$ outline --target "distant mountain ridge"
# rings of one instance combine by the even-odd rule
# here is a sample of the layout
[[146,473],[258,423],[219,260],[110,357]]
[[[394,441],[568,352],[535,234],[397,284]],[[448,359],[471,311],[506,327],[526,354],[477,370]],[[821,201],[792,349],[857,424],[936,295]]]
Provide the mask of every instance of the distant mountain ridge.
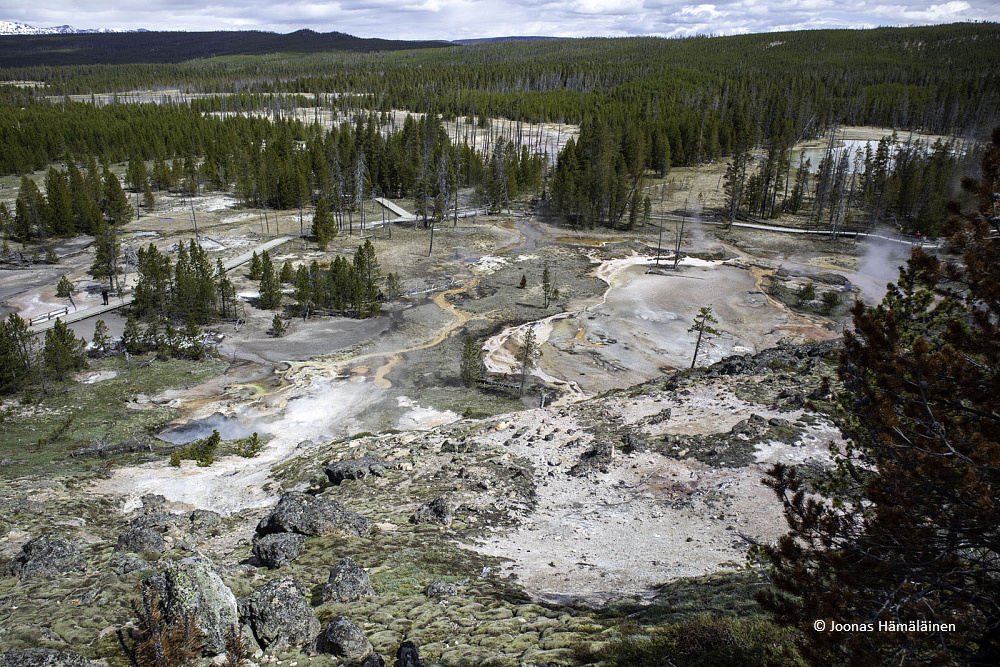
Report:
[[64,25],[52,27],[37,27],[20,22],[0,20],[0,35],[7,36],[21,35],[86,34],[92,34],[97,33],[101,34],[129,32],[145,32],[145,29],[121,30],[108,28],[88,29],[79,29],[69,25]]
[[0,68],[35,66],[141,63],[174,63],[221,56],[258,55],[277,53],[314,53],[340,51],[365,53],[369,52],[448,47],[454,48],[454,44],[443,41],[407,41],[357,37],[340,32],[318,33],[311,30],[300,30],[289,34],[253,31],[171,32],[150,31],[130,32],[24,34],[0,36]]
[[549,41],[567,39],[567,38],[547,36],[502,36],[500,37],[460,39],[456,40],[451,40],[452,44],[464,45],[484,43],[492,43],[514,41],[528,42],[539,41]]

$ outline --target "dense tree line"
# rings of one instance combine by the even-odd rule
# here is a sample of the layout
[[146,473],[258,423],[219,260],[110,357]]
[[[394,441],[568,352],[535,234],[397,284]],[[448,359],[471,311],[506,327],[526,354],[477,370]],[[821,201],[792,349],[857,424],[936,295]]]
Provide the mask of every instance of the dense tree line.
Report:
[[308,266],[300,265],[293,279],[295,297],[301,314],[306,318],[317,310],[336,313],[358,318],[366,318],[378,315],[381,311],[381,303],[386,297],[380,286],[382,278],[374,248],[369,239],[357,249],[351,261],[338,255],[325,270],[315,260]]
[[[844,122],[973,134],[998,118],[1000,31],[994,23],[855,31],[819,31],[673,40],[646,38],[514,42],[365,55],[321,54],[250,56],[159,66],[136,64],[11,69],[9,76],[46,81],[46,90],[0,86],[0,173],[20,173],[92,153],[102,162],[154,162],[147,179],[131,179],[133,189],[173,188],[188,192],[234,189],[247,207],[295,208],[325,199],[338,228],[353,228],[353,213],[372,194],[414,197],[424,221],[441,218],[460,187],[476,186],[485,203],[500,209],[519,191],[540,189],[545,147],[523,144],[520,122],[565,121],[582,123],[580,139],[562,152],[552,186],[556,210],[576,223],[629,225],[642,214],[642,171],[664,174],[672,167],[732,156],[731,213],[768,217],[783,210],[799,210],[809,198],[817,221],[832,211],[836,225],[845,221],[846,201],[863,201],[859,183],[846,184],[842,175],[859,173],[831,161],[811,191],[807,179],[795,179],[798,190],[790,190],[795,163],[790,146]],[[913,228],[931,229],[939,218],[950,167],[938,160],[918,178],[900,168],[900,192],[934,192],[913,205],[902,195],[893,203],[877,196],[866,217],[894,216]],[[170,83],[209,95],[162,104],[134,102],[129,94],[85,103],[43,94],[123,89]],[[449,141],[443,127],[461,116],[473,121],[472,130],[497,118],[510,118],[510,132],[485,150]],[[35,193],[29,192],[21,219],[53,233],[72,233],[59,214],[29,204]],[[427,113],[396,127],[388,113],[395,108]],[[320,110],[351,120],[326,131],[318,123]],[[301,106],[317,110],[312,119],[287,116]],[[95,229],[94,208],[88,222],[76,219],[74,230]],[[766,156],[758,168],[750,158],[758,149]]]

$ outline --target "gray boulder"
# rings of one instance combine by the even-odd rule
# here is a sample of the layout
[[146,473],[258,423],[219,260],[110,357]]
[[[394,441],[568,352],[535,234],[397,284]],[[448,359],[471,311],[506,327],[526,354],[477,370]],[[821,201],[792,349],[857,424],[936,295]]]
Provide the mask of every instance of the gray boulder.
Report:
[[263,535],[279,532],[293,532],[305,535],[317,535],[340,534],[350,536],[367,536],[371,530],[371,524],[368,519],[353,511],[346,508],[336,501],[297,492],[290,492],[283,495],[270,515],[261,521],[257,529],[258,534]]
[[411,641],[403,641],[396,653],[396,659],[394,663],[394,667],[424,667],[424,661],[420,659],[418,647]]
[[201,509],[196,509],[190,513],[191,530],[196,533],[213,535],[218,534],[222,521],[221,515],[213,511]]
[[383,658],[377,653],[372,653],[365,658],[360,664],[360,667],[385,667],[385,662]]
[[51,577],[72,572],[81,572],[86,570],[86,560],[69,540],[56,534],[45,534],[28,542],[22,547],[22,551],[8,562],[7,569],[9,573],[20,578],[41,577]]
[[446,526],[451,525],[454,517],[454,510],[449,502],[443,497],[439,497],[421,506],[410,518],[411,523],[438,523]]
[[348,556],[338,562],[335,566],[331,568],[328,582],[322,588],[322,601],[351,602],[356,601],[363,597],[374,596],[375,592],[371,584],[367,572],[354,563]]
[[215,655],[225,651],[225,637],[228,630],[238,619],[236,597],[212,568],[211,562],[202,557],[191,557],[169,564],[164,571],[146,580],[143,585],[155,588],[164,607],[167,619],[173,623],[187,613],[193,613],[196,622],[204,634],[204,654]]
[[441,581],[432,581],[427,587],[424,594],[428,597],[434,597],[445,598],[453,596],[457,594],[457,588],[455,585]]
[[271,569],[278,568],[292,561],[300,555],[305,545],[305,536],[295,533],[274,533],[255,539],[252,548],[252,552],[262,565]]
[[312,611],[301,587],[292,579],[274,580],[255,590],[245,602],[246,621],[252,629],[256,639],[261,648],[270,653],[282,652],[292,646],[309,644],[319,633],[322,626]]
[[147,494],[141,497],[142,509],[143,513],[165,512],[167,501],[165,496],[157,494]]
[[384,475],[388,466],[385,460],[375,455],[367,454],[360,458],[334,463],[326,466],[324,470],[330,481],[334,485],[338,485],[346,480],[364,479],[369,476],[380,477]]
[[183,525],[187,523],[182,515],[176,515],[161,511],[151,511],[151,512],[137,516],[130,521],[130,527],[134,528],[139,527],[152,529],[162,534],[169,534],[175,537],[181,537],[186,534],[188,526]]
[[756,437],[764,433],[767,429],[768,425],[768,421],[759,415],[752,413],[750,417],[739,422],[731,429],[730,434],[734,436],[742,436],[750,438]]
[[12,650],[0,655],[0,667],[93,667],[94,664],[79,654],[72,652],[41,648],[28,648],[30,649]]
[[141,552],[162,553],[168,549],[161,533],[152,527],[141,525],[131,527],[119,536],[115,548],[115,552]]
[[319,635],[316,640],[316,651],[341,657],[351,660],[360,660],[372,653],[373,647],[358,627],[345,617],[341,616],[333,619]]
[[115,552],[110,559],[109,565],[114,572],[119,575],[125,575],[151,568],[147,561],[132,553],[122,552]]

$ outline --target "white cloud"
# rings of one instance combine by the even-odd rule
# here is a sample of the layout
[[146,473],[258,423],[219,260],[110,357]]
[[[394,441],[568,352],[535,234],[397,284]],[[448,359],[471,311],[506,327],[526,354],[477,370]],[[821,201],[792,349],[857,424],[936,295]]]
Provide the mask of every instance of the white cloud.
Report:
[[729,34],[832,27],[926,24],[968,20],[1000,20],[1000,4],[995,0],[951,0],[928,5],[926,0],[905,0],[876,4],[861,0],[718,0],[708,4],[689,0],[445,0],[284,0],[276,5],[260,0],[245,0],[232,4],[217,0],[209,6],[195,0],[178,0],[168,3],[161,0],[122,0],[114,4],[96,0],[51,0],[47,3],[21,4],[0,13],[0,18],[42,26],[69,24],[81,28],[107,27],[188,30],[253,29],[288,32],[303,28],[324,32],[336,30],[361,36],[406,39],[452,39],[527,34],[575,37],[579,36],[649,34],[667,36],[702,34]]

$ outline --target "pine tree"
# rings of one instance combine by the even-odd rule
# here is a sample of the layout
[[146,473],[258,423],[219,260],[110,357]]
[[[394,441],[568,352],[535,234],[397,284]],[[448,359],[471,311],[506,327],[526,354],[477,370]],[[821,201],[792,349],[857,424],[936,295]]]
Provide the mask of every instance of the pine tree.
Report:
[[104,320],[100,319],[95,323],[95,328],[91,348],[93,355],[98,356],[104,355],[112,351],[114,347],[114,343],[110,336],[108,327]]
[[169,311],[168,307],[172,288],[171,263],[169,258],[150,243],[147,249],[140,248],[137,254],[138,260],[138,277],[134,292],[133,308],[139,317],[165,317]]
[[71,372],[81,370],[86,367],[86,341],[82,339],[77,339],[73,333],[61,319],[57,318],[52,328],[46,331],[42,357],[44,368],[51,377],[57,381],[65,380]]
[[275,337],[281,337],[287,332],[287,325],[278,313],[276,313],[272,319],[271,328],[268,333]]
[[547,308],[550,306],[553,299],[558,298],[559,293],[558,289],[555,285],[554,279],[548,265],[546,265],[543,270],[542,282],[543,308]]
[[6,319],[0,322],[0,394],[7,394],[17,391],[26,385],[30,379],[35,357],[35,337],[29,332],[26,322],[16,314],[11,313]]
[[313,219],[312,235],[316,237],[319,246],[321,250],[325,250],[330,241],[336,234],[336,227],[329,210],[329,205],[326,199],[321,197],[317,203],[316,210]]
[[465,338],[461,360],[460,370],[460,374],[463,384],[467,387],[471,388],[475,387],[480,379],[482,371],[482,362],[480,354],[480,349],[474,338],[470,335]]
[[229,317],[231,312],[233,317],[237,315],[236,308],[236,303],[235,290],[234,286],[227,276],[226,270],[220,258],[217,260],[215,279],[215,287],[218,297],[219,310],[221,317],[225,318]]
[[72,236],[75,232],[73,216],[72,203],[69,186],[65,175],[51,166],[46,177],[46,216],[48,230],[50,234],[58,236]]
[[91,276],[100,280],[107,280],[110,289],[117,279],[118,267],[118,258],[120,251],[120,242],[116,226],[99,219],[95,233],[95,257],[90,269]]
[[110,170],[106,168],[104,179],[104,212],[108,220],[112,225],[119,226],[126,224],[132,217],[133,209],[118,179]]
[[122,345],[127,353],[134,355],[140,354],[146,351],[146,346],[143,333],[140,329],[138,322],[133,314],[129,313],[123,332],[121,340]]
[[56,291],[57,297],[64,298],[70,298],[74,290],[72,283],[63,274],[57,284]]
[[698,334],[696,345],[692,360],[691,366],[692,370],[695,366],[701,345],[704,337],[719,336],[720,332],[711,326],[719,321],[712,314],[712,306],[706,306],[699,309],[699,313],[695,316],[693,325],[687,330],[690,332],[697,332]]
[[540,353],[533,328],[529,326],[526,330],[523,339],[522,344],[515,358],[521,364],[520,375],[519,396],[523,396],[527,377],[529,373]]
[[267,251],[264,251],[261,258],[260,297],[261,306],[266,309],[274,309],[280,306],[282,295],[280,284],[275,273],[271,258]]
[[289,261],[285,261],[282,267],[279,277],[279,282],[282,284],[291,284],[294,279],[295,274],[291,264]]
[[248,278],[253,281],[259,281],[261,277],[261,261],[256,251],[254,251],[250,260]]

